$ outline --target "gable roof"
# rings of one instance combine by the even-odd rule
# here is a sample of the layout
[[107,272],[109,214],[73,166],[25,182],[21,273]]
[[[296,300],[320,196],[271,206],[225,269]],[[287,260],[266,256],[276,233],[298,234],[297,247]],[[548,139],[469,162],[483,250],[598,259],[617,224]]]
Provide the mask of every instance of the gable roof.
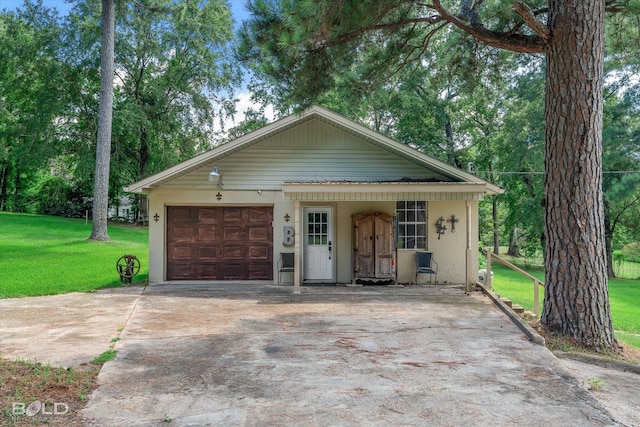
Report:
[[437,173],[455,182],[485,185],[485,194],[498,194],[505,191],[499,187],[453,166],[418,151],[410,147],[354,122],[328,109],[315,105],[302,112],[282,118],[263,127],[176,165],[172,167],[125,187],[125,191],[135,193],[144,193],[205,166],[211,167],[217,161],[311,120],[317,120],[326,123],[382,149]]

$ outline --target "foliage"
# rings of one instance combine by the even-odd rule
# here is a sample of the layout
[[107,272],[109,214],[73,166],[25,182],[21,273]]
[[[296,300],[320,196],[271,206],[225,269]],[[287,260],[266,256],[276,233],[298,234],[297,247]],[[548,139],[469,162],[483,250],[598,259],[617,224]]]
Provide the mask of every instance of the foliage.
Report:
[[112,225],[109,229],[111,242],[94,242],[87,240],[91,224],[85,224],[84,220],[22,214],[0,213],[0,251],[3,255],[0,262],[4,277],[0,283],[0,297],[5,298],[12,297],[45,295],[91,290],[122,285],[115,267],[117,261],[123,254],[134,254],[139,258],[142,266],[140,273],[133,278],[134,283],[144,282],[148,275],[148,255],[147,232],[146,228]]
[[28,203],[24,192],[37,178],[39,169],[47,165],[48,159],[60,153],[60,148],[54,144],[60,130],[56,125],[56,119],[65,106],[62,97],[57,94],[62,85],[63,67],[59,62],[56,53],[59,48],[62,36],[55,11],[42,7],[41,3],[27,2],[16,13],[0,12],[0,43],[3,47],[0,51],[0,210],[26,211]]
[[[228,5],[224,0],[191,1],[152,0],[144,2],[116,1],[115,93],[109,195],[112,202],[119,199],[123,186],[210,148],[215,139],[213,122],[234,111],[230,96],[241,75],[229,49],[232,35],[232,21]],[[36,197],[43,176],[60,177],[71,187],[88,197],[92,194],[95,162],[99,84],[100,0],[76,0],[68,16],[61,20],[54,10],[43,7],[41,2],[28,1],[15,12],[1,12],[0,17],[0,41],[4,47],[0,55],[0,190],[0,210],[35,211],[47,202],[25,198],[27,192]],[[145,201],[136,201],[139,206],[147,206]]]

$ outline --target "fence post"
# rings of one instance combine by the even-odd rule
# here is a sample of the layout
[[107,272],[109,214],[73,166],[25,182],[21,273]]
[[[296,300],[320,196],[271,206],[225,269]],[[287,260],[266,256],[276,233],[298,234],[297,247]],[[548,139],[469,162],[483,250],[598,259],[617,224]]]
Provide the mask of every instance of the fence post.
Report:
[[540,316],[539,311],[539,283],[541,283],[537,280],[534,280],[534,314],[538,320]]

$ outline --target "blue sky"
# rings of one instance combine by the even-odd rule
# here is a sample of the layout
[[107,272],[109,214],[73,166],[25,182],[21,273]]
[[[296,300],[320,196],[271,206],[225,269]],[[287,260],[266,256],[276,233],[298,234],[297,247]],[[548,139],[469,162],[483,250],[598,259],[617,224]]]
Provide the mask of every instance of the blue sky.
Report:
[[[240,22],[248,16],[248,12],[246,11],[245,4],[246,0],[228,0],[231,7],[234,18],[238,24]],[[64,14],[69,10],[70,6],[67,0],[43,0],[43,5],[49,7],[58,9],[62,15]],[[0,0],[0,9],[4,9],[13,10],[23,4],[23,0]]]

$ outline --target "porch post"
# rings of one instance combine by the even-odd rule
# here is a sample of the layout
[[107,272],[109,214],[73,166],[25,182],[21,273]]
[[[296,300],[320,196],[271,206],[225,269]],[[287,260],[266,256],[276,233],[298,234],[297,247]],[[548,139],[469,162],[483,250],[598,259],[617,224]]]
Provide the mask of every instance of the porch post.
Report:
[[467,292],[471,292],[473,290],[473,286],[472,282],[474,276],[472,271],[472,259],[471,236],[471,227],[472,223],[471,218],[471,208],[470,203],[467,199],[466,204],[466,288]]
[[294,249],[294,294],[301,294],[301,277],[302,273],[301,264],[301,241],[303,237],[301,233],[301,226],[300,219],[302,215],[300,208],[300,202],[295,200],[294,217],[294,236],[296,236],[295,240]]

